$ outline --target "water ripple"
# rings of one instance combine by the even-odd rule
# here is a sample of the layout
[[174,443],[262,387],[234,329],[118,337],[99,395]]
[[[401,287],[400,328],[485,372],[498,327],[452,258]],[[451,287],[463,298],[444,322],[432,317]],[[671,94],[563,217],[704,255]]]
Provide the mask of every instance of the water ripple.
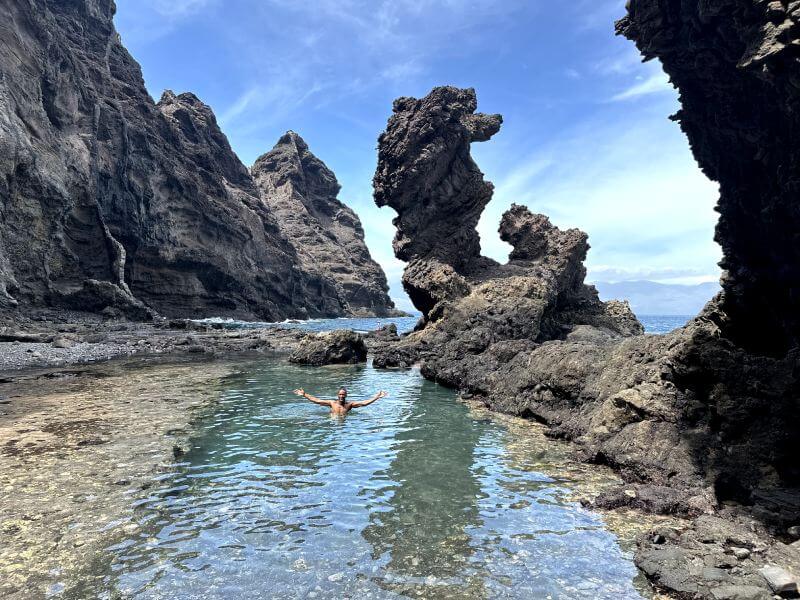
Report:
[[[209,599],[239,597],[392,598],[639,598],[631,558],[597,515],[568,500],[578,473],[533,426],[509,428],[506,423],[456,403],[452,392],[424,380],[414,371],[378,371],[368,367],[337,367],[314,369],[267,361],[245,365],[225,381],[219,401],[198,413],[189,450],[175,470],[158,477],[145,496],[134,502],[138,526],[105,549],[112,565],[96,591],[113,589],[112,597]],[[391,396],[342,420],[329,418],[324,410],[289,393],[298,385],[319,396],[331,395],[343,384],[356,399],[386,388]]]

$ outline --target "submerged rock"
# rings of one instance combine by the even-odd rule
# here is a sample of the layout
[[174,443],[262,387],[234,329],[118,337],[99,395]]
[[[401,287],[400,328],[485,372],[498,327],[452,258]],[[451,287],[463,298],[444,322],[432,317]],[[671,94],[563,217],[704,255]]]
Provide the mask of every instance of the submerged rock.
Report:
[[350,330],[336,330],[334,331],[307,335],[289,357],[289,362],[319,366],[330,364],[353,364],[365,362],[367,355],[367,349],[362,336]]

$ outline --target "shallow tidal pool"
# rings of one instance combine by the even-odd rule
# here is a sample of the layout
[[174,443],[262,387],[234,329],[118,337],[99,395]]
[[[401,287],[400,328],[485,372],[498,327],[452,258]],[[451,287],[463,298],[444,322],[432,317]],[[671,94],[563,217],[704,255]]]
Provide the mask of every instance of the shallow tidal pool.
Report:
[[[221,380],[218,396],[196,413],[186,454],[132,502],[136,523],[111,539],[77,579],[52,591],[60,597],[205,598],[638,598],[643,591],[629,551],[598,515],[581,507],[576,498],[616,481],[609,472],[569,461],[566,445],[544,438],[539,427],[520,420],[499,417],[456,401],[454,392],[424,380],[416,371],[382,371],[367,367],[305,368],[274,359],[240,364]],[[351,399],[363,398],[382,388],[391,395],[340,420],[327,416],[327,410],[290,394],[299,385],[315,395],[331,397],[339,384],[348,387]]]

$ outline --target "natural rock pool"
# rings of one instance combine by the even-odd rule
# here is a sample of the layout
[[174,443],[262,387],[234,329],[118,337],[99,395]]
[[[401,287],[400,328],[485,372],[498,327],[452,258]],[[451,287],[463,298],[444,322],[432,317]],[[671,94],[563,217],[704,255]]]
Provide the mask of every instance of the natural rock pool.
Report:
[[[631,561],[632,536],[647,526],[639,514],[599,514],[583,508],[577,501],[619,481],[607,469],[571,461],[570,445],[545,438],[541,426],[459,403],[454,392],[424,380],[417,371],[381,371],[368,366],[300,367],[279,358],[248,360],[96,367],[103,372],[48,383],[28,400],[37,410],[13,421],[14,435],[21,431],[40,445],[15,441],[0,458],[5,489],[0,515],[7,544],[3,557],[8,583],[23,582],[5,590],[18,598],[40,588],[46,596],[69,598],[398,598],[636,598],[650,595]],[[128,477],[148,439],[165,438],[146,447],[151,454],[170,450],[174,430],[159,433],[159,424],[174,426],[163,411],[189,412],[176,463],[163,460],[156,475]],[[327,410],[290,394],[297,387],[328,398],[343,384],[355,400],[385,388],[391,395],[338,421]],[[72,438],[37,438],[39,429],[50,432],[61,418]],[[92,413],[92,423],[81,431],[85,418],[63,412],[70,405],[76,413]]]

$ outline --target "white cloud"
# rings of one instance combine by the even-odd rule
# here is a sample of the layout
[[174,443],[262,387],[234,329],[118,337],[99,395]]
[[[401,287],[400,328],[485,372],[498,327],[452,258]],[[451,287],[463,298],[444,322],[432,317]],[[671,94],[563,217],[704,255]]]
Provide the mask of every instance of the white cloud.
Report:
[[411,79],[419,75],[423,72],[423,68],[414,60],[410,60],[390,65],[381,72],[381,76],[388,81],[399,82]]
[[612,31],[614,22],[625,15],[625,0],[574,0],[571,2],[577,21],[577,28],[579,32],[602,29]]
[[611,100],[616,102],[634,99],[644,96],[655,94],[668,93],[673,93],[674,89],[665,73],[660,72],[653,74],[646,78],[636,78],[640,81],[627,89],[613,96]]
[[664,268],[655,268],[644,266],[633,268],[625,268],[603,265],[596,265],[589,270],[587,277],[587,281],[613,283],[631,281],[640,281],[644,280],[662,283],[689,284],[696,284],[708,282],[719,282],[719,272],[702,272],[698,269]]
[[508,152],[495,156],[492,142],[472,147],[478,163],[496,183],[496,191],[478,226],[484,253],[500,261],[507,260],[508,246],[500,241],[496,232],[501,215],[512,202],[527,205],[532,211],[547,214],[558,227],[577,227],[587,232],[592,247],[586,264],[591,271],[640,271],[663,280],[670,271],[683,273],[675,277],[701,277],[712,281],[719,277],[720,248],[712,241],[717,216],[713,209],[718,197],[717,185],[706,179],[697,166],[679,129],[665,118],[672,108],[661,104],[660,109],[632,115],[627,120],[607,119],[602,113],[586,120],[515,164],[503,166]]
[[[270,85],[256,85],[249,88],[239,95],[231,105],[221,113],[219,120],[222,127],[229,132],[234,132],[240,135],[259,130],[278,121],[291,112],[298,109],[314,96],[323,90],[323,86],[318,83],[312,83],[308,88],[300,81],[290,79],[286,81],[275,79]],[[256,115],[241,124],[241,116]]]
[[203,10],[216,0],[150,0],[153,7],[156,12],[163,16],[170,17],[184,17]]
[[150,44],[174,32],[185,19],[214,8],[218,5],[219,0],[137,0],[134,9],[127,8],[134,2],[119,2],[117,14],[115,19],[118,29],[126,31],[123,39],[126,47]]

